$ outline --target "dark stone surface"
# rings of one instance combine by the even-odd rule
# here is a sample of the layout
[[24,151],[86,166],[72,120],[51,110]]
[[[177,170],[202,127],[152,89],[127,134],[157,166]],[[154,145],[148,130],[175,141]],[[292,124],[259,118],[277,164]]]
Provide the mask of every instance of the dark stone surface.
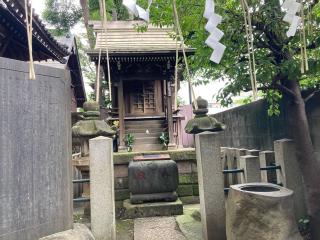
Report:
[[35,69],[37,80],[28,80],[28,64],[23,62],[0,58],[0,180],[0,240],[34,240],[44,236],[72,228],[73,223],[72,214],[72,182],[71,153],[71,93],[69,73],[61,69],[51,68],[37,65]]
[[[178,168],[176,163],[172,160],[162,160],[158,161],[134,161],[130,162],[128,169],[129,179],[129,189],[132,195],[139,195],[163,193],[169,193],[175,192],[179,184],[178,179]],[[163,195],[155,195],[154,197],[150,196],[150,200],[167,200],[173,196],[169,195],[165,196]],[[135,202],[139,200],[137,197],[131,198]],[[141,201],[147,200],[144,196]]]

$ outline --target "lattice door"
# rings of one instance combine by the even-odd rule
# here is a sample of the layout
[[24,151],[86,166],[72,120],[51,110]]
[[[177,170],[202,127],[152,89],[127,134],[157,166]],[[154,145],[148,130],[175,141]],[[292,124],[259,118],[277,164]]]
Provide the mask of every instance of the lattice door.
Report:
[[147,82],[137,83],[134,88],[133,91],[133,96],[132,101],[133,99],[132,105],[133,109],[132,113],[135,114],[151,114],[156,112],[155,86],[153,80],[152,82]]

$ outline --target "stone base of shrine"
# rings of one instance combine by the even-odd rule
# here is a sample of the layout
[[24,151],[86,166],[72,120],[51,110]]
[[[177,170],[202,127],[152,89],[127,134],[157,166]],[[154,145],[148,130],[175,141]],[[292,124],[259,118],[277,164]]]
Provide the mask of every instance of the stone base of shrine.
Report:
[[171,202],[155,202],[151,203],[135,204],[131,204],[130,200],[126,200],[123,202],[123,206],[125,210],[125,214],[126,218],[130,219],[137,218],[149,217],[164,216],[183,215],[183,205],[180,199],[175,200],[177,201]]

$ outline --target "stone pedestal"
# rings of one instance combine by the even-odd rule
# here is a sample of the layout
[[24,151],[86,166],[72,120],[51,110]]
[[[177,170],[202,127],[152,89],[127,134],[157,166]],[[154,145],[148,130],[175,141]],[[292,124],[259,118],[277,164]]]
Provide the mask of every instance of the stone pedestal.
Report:
[[273,184],[263,183],[252,183],[248,184],[241,184],[231,186],[228,197],[227,204],[227,240],[302,240],[297,227],[293,211],[294,210],[293,199],[293,191]]
[[96,240],[115,240],[115,210],[114,187],[114,171],[113,162],[112,139],[104,137],[99,137],[89,140],[90,148],[90,189],[91,211],[91,226],[92,232]]
[[225,224],[225,208],[224,185],[224,179],[222,171],[222,166],[219,133],[212,133],[204,132],[196,135],[196,152],[198,172],[199,192],[200,198],[201,218],[203,229],[203,240],[222,240],[226,239]]

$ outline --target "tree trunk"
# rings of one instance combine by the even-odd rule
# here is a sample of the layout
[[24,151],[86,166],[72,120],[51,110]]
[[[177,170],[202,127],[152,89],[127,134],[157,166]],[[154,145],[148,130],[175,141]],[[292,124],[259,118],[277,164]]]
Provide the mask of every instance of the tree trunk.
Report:
[[295,94],[295,99],[290,102],[288,109],[290,129],[291,129],[292,136],[296,146],[296,152],[299,165],[302,171],[306,189],[307,205],[308,212],[311,222],[311,229],[312,239],[316,240],[320,239],[320,190],[319,186],[320,182],[320,160],[316,158],[310,133],[305,107],[304,99],[302,98],[300,86],[298,81],[286,81],[286,86]]
[[89,42],[90,48],[93,49],[95,45],[95,38],[93,33],[93,29],[89,26],[89,18],[90,14],[89,11],[88,0],[80,0],[80,4],[83,11],[83,13],[84,23],[87,31],[87,35]]

